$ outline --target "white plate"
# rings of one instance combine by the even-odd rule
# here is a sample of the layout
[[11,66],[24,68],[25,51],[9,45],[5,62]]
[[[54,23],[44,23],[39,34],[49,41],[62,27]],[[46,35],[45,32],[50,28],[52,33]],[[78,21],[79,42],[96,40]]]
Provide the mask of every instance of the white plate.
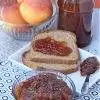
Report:
[[[75,83],[76,89],[78,92],[81,92],[81,88],[84,82],[85,78],[85,75],[84,77],[82,76],[81,75],[79,71],[78,71],[76,72],[75,72],[71,74],[68,75],[73,81]],[[25,46],[21,49],[9,57],[9,59],[16,61],[20,63],[22,63],[21,58],[22,54],[26,51],[30,49],[30,42],[29,44]],[[87,58],[88,57],[94,56],[98,58],[99,62],[100,60],[100,58],[88,52],[81,49],[79,49],[81,60],[83,60]],[[90,80],[89,86],[90,86],[98,80],[100,75],[100,70],[97,71],[97,72],[91,75]],[[26,66],[25,67],[29,69],[31,69]]]

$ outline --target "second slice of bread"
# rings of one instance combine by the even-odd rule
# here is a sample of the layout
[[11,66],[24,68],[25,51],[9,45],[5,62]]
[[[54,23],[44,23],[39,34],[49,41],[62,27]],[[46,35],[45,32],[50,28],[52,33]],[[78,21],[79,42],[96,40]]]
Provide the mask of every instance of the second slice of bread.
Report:
[[58,56],[52,55],[42,54],[44,53],[34,51],[34,50],[31,46],[30,54],[30,58],[31,58],[33,62],[37,62],[38,64],[38,62],[51,64],[76,64],[79,59],[79,53],[76,43],[76,38],[74,34],[72,32],[60,30],[54,30],[50,31],[47,31],[43,33],[41,33],[37,35],[33,38],[32,45],[34,44],[36,40],[41,39],[43,39],[47,37],[51,37],[53,39],[57,41],[63,42],[64,41],[68,47],[70,47],[72,49],[72,53],[71,53],[67,56]]
[[65,64],[49,64],[37,62],[32,61],[30,57],[30,51],[26,51],[28,52],[24,52],[24,54],[22,56],[22,62],[27,66],[33,69],[40,69],[38,70],[42,69],[45,70],[45,69],[49,70],[53,70],[58,71],[65,73],[70,73],[74,72],[78,70],[78,63],[76,64],[69,64],[71,65]]

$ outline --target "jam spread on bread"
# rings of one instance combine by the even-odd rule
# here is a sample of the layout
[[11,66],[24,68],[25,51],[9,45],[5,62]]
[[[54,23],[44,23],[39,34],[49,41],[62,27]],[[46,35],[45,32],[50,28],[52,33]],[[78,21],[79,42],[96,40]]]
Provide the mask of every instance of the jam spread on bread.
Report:
[[[58,79],[56,75],[51,73],[43,73],[41,74],[40,74],[36,76],[34,76],[23,82],[20,88],[20,92],[18,91],[16,92],[19,92],[20,95],[17,98],[17,100],[72,100],[72,91],[62,79]],[[18,90],[19,90],[19,89],[15,89]]]
[[34,44],[33,45],[33,49],[38,52],[40,52],[44,54],[54,55],[59,56],[65,56],[69,55],[72,51],[72,49],[65,44],[67,43],[63,42],[57,41],[51,38],[52,37],[46,37],[48,38],[40,39],[36,40]]
[[92,74],[97,70],[99,65],[99,60],[98,62],[97,58],[93,57],[90,57],[86,59],[81,63],[80,67],[81,75],[83,76]]

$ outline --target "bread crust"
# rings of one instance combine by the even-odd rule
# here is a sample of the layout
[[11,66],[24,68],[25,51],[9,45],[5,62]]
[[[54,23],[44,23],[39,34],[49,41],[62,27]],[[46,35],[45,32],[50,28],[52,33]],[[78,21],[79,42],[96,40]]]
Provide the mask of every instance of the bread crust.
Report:
[[66,33],[66,32],[70,34],[72,37],[73,35],[73,38],[76,44],[76,42],[77,42],[75,33],[69,31],[57,29],[49,29],[51,30],[47,30],[46,32],[37,33],[36,36],[35,34],[32,40],[31,44],[33,44],[35,37],[41,34],[41,35],[45,33],[47,34],[51,32],[55,32],[53,33],[57,32],[61,32],[62,34],[62,32]]
[[24,52],[22,56],[22,60],[23,64],[24,64],[29,67],[33,69],[44,70],[53,70],[61,72],[65,74],[70,74],[70,73],[78,71],[79,66],[79,62],[76,63],[78,64],[69,64],[71,65],[65,64],[48,64],[44,63],[36,62],[31,61],[28,54],[29,54],[29,51],[25,51],[27,52]]
[[[80,60],[79,50],[76,44],[76,37],[74,33],[68,31],[62,30],[48,30],[48,31],[41,33],[40,33],[34,37],[33,38],[31,45],[31,46],[30,50],[23,53],[22,58],[22,62],[27,66],[33,69],[40,69],[38,68],[42,69],[55,70],[65,73],[70,73],[74,72],[78,70],[78,64]],[[40,52],[38,52],[33,50],[32,46],[36,40],[45,38],[46,37],[47,37],[50,36],[52,37],[58,41],[62,41],[66,42],[69,47],[73,50],[71,54],[67,56],[60,56],[50,55],[44,54]],[[61,35],[64,34],[64,36]]]

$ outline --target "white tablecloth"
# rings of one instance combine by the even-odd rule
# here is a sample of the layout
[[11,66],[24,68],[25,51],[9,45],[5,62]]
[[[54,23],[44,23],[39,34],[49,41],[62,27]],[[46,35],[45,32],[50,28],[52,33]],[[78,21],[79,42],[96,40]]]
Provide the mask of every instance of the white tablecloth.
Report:
[[[22,41],[16,40],[12,38],[6,34],[4,33],[0,30],[0,60],[5,60],[6,59],[12,54],[22,47],[30,41]],[[82,48],[92,53],[100,56],[100,49],[99,51],[100,47],[100,10],[99,9],[95,9],[93,15],[92,29],[93,37],[92,41],[90,45],[84,48]]]

